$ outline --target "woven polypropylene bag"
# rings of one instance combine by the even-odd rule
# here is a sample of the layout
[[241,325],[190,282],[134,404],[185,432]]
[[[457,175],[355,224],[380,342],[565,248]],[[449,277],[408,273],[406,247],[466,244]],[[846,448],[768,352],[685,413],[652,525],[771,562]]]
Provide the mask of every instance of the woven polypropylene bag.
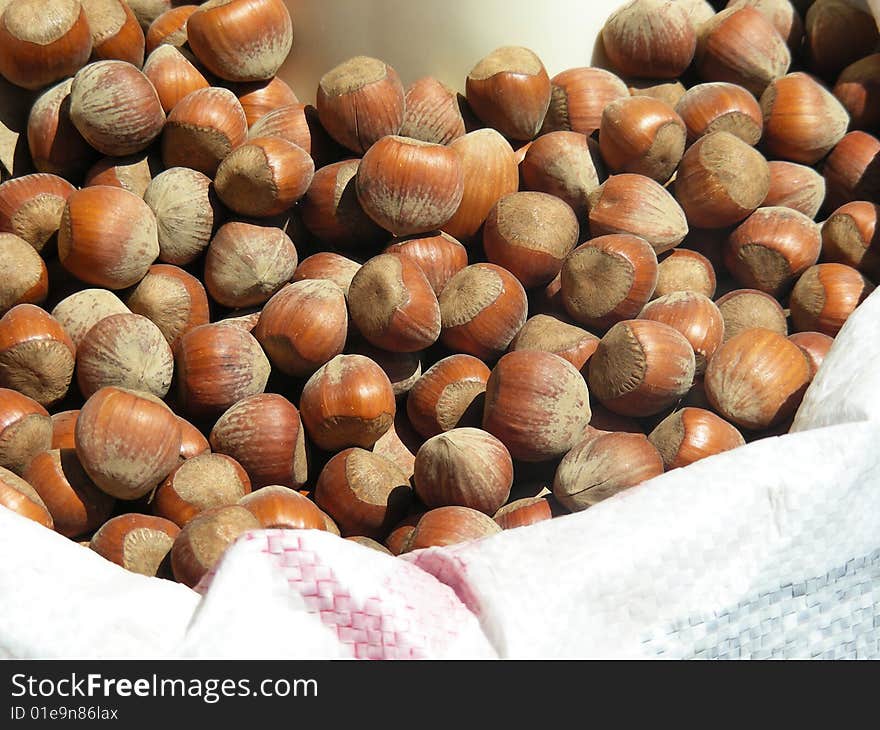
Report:
[[[262,531],[245,535],[195,591],[170,582],[130,574],[82,547],[5,509],[0,515],[0,655],[20,657],[346,657],[371,658],[600,657],[880,657],[880,351],[876,332],[880,314],[880,291],[865,301],[844,327],[805,398],[791,434],[760,441],[665,474],[585,511],[453,548],[431,548],[396,559],[320,531]],[[240,616],[260,616],[259,621],[240,621]]]

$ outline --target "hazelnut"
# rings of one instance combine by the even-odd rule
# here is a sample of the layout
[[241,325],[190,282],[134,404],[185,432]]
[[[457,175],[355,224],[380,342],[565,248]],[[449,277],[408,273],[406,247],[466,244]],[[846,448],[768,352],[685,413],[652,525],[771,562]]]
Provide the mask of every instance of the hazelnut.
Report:
[[684,154],[675,180],[675,195],[691,226],[701,228],[720,228],[735,224],[748,216],[762,204],[769,190],[770,175],[767,161],[759,152],[729,132],[719,131],[701,137]]
[[412,497],[412,489],[402,472],[388,459],[360,448],[349,448],[338,453],[328,461],[317,480],[315,491],[315,499],[318,506],[329,514],[338,525],[342,536],[358,535],[381,539],[405,516]]
[[571,131],[589,136],[599,129],[601,117],[605,107],[612,101],[630,96],[627,85],[616,75],[602,68],[580,67],[566,70],[551,78],[551,99],[543,127],[543,132],[562,131]]
[[643,238],[627,234],[611,234],[594,238],[574,250],[564,261],[561,272],[562,300],[566,310],[576,321],[588,327],[605,330],[620,321],[635,318],[652,296],[656,285],[658,273],[657,257],[651,245]]
[[519,184],[519,176],[516,159],[512,148],[500,133],[493,129],[481,129],[469,133],[452,141],[448,147],[457,153],[462,170],[463,190],[460,202],[454,214],[442,227],[445,232],[466,244],[472,242],[477,236],[492,207],[503,196],[517,191]]
[[0,318],[0,387],[13,389],[45,406],[62,399],[67,393],[72,378],[75,361],[75,346],[58,321],[37,306],[25,303],[14,306]]
[[105,60],[92,63],[77,72],[70,90],[70,118],[85,140],[104,155],[117,156],[131,155],[147,148],[161,133],[166,120],[156,89],[142,72],[128,62],[116,60]]
[[787,72],[791,63],[791,53],[783,38],[761,12],[748,4],[740,3],[719,12],[700,26],[694,60],[697,73],[706,82],[726,82],[740,85],[756,96],[762,94],[767,86]]
[[51,416],[51,425],[52,429],[51,444],[50,449],[75,449],[74,432],[79,413],[79,409],[57,412]]
[[270,79],[276,74],[292,47],[293,33],[290,15],[283,0],[223,0],[213,3],[204,3],[187,19],[187,41],[194,54],[213,74],[228,81],[245,82]]
[[596,352],[590,360],[588,380],[590,391],[609,410],[620,415],[635,417],[645,417],[655,415],[672,406],[690,390],[695,375],[695,353],[688,340],[677,329],[661,322],[640,319],[621,322],[613,326],[601,340]]
[[195,89],[178,101],[170,111],[161,142],[163,162],[166,168],[187,167],[212,177],[217,173],[219,165],[231,152],[246,142],[248,129],[245,113],[239,101],[233,92],[225,88],[209,87]]
[[487,382],[482,427],[501,441],[507,448],[514,459],[532,462],[547,461],[560,456],[570,449],[581,439],[590,419],[589,393],[583,377],[571,363],[554,354],[535,350],[519,350],[504,355],[495,366]]
[[819,226],[804,214],[789,208],[781,207],[764,207],[757,210],[735,229],[728,238],[724,249],[725,263],[728,270],[743,287],[759,289],[777,297],[787,292],[797,277],[818,260],[822,243]]
[[138,20],[125,0],[82,0],[82,7],[91,32],[92,46],[92,58],[97,59],[114,59],[128,62],[139,68],[144,64],[145,36]]
[[22,476],[40,496],[52,516],[55,530],[66,537],[73,538],[92,532],[109,519],[115,502],[114,498],[101,491],[93,482],[83,468],[74,449],[54,449],[41,452],[30,463]]
[[150,54],[162,45],[168,45],[173,48],[179,48],[187,44],[187,22],[192,13],[198,9],[197,5],[189,4],[168,9],[161,13],[151,22],[145,32],[145,53]]
[[303,223],[311,233],[327,246],[352,250],[373,248],[387,237],[387,233],[365,213],[357,196],[355,178],[360,161],[353,159],[331,164],[317,170],[300,205]]
[[616,173],[625,172],[644,175],[664,184],[673,174],[685,150],[686,129],[684,121],[667,103],[645,96],[632,96],[615,100],[608,104],[603,111],[599,131],[599,150],[609,170]]
[[566,508],[572,512],[582,511],[624,490],[635,486],[663,473],[664,469],[663,459],[657,449],[643,434],[595,432],[589,435],[564,456],[557,469],[553,482],[553,496]]
[[781,424],[794,414],[812,377],[810,362],[800,348],[784,336],[766,329],[748,329],[732,337],[719,348],[709,363],[705,379],[706,393],[713,408],[727,420],[743,428],[754,430],[766,429]]
[[503,506],[494,514],[493,518],[504,530],[527,526],[553,518],[552,509],[549,501],[545,496],[523,498],[509,503]]
[[417,265],[425,275],[434,292],[438,296],[450,279],[468,265],[468,257],[466,248],[450,235],[441,231],[436,233],[420,234],[402,238],[396,238],[385,248],[384,253],[398,255],[408,259]]
[[520,168],[524,189],[554,195],[569,205],[580,221],[586,217],[588,196],[600,183],[600,179],[605,177],[603,164],[595,142],[580,133],[568,131],[556,131],[543,134],[531,143],[520,164]]
[[173,3],[179,0],[126,0],[126,2],[132,10],[141,25],[142,30],[146,33],[153,22],[164,13],[171,9]]
[[26,518],[34,521],[48,528],[53,530],[53,520],[48,510],[42,500],[32,486],[23,479],[7,469],[0,466],[0,505]]
[[686,90],[683,84],[678,80],[666,83],[658,83],[654,80],[629,80],[629,92],[631,96],[644,96],[653,98],[666,104],[674,109],[676,105],[684,95]]
[[513,481],[513,464],[509,453],[502,442],[487,432],[474,428],[456,428],[429,438],[417,452],[414,467],[415,492],[424,504],[431,508],[454,505],[468,507],[492,515],[507,501]]
[[249,129],[260,119],[267,114],[278,109],[299,104],[299,100],[289,85],[280,78],[274,77],[267,81],[259,81],[233,87],[245,113]]
[[857,269],[875,281],[880,279],[880,227],[877,222],[880,217],[880,205],[864,201],[855,201],[845,204],[833,212],[821,227],[822,245],[822,259],[826,262],[842,263]]
[[102,525],[92,537],[89,546],[92,550],[108,560],[134,573],[153,577],[163,575],[166,562],[174,541],[180,531],[177,525],[162,518],[141,514],[130,513],[113,517]]
[[869,11],[840,0],[817,0],[806,12],[804,30],[805,57],[811,71],[819,75],[832,78],[847,66],[874,51],[880,39],[875,19]]
[[874,53],[858,60],[846,67],[838,77],[833,89],[834,95],[850,115],[850,129],[870,130],[880,128],[880,102],[877,97],[880,92],[880,53]]
[[152,499],[152,509],[157,516],[167,519],[182,527],[207,509],[237,504],[242,497],[251,492],[251,483],[245,471],[239,463],[230,457],[220,453],[205,453],[183,461],[163,482],[157,489]]
[[743,87],[736,84],[724,82],[698,84],[690,88],[676,105],[675,110],[687,128],[687,143],[691,144],[704,135],[719,131],[726,131],[738,137],[751,146],[757,144],[763,133],[763,117],[761,108],[754,96]]
[[[94,186],[75,191],[68,197],[62,216],[58,237],[58,250],[60,262],[66,270],[85,283],[116,290],[134,285],[144,277],[159,253],[156,218],[149,206],[139,197],[123,189],[106,186]],[[106,244],[107,240],[115,242],[112,247]]]
[[265,226],[249,223],[232,221],[222,225],[211,241],[205,259],[204,278],[205,286],[212,299],[225,307],[234,308],[255,306],[265,303],[291,279],[298,263],[297,251],[292,241],[284,231],[272,226]]
[[785,41],[792,53],[798,53],[803,40],[804,30],[803,21],[796,5],[788,0],[729,0],[726,7],[733,7],[738,1],[753,7],[763,15]]
[[691,291],[701,294],[710,298],[714,296],[716,288],[716,277],[713,265],[707,258],[698,252],[683,248],[677,248],[670,252],[658,263],[657,284],[654,291],[654,298],[677,291]]
[[[344,294],[340,288],[331,281],[319,279],[307,279],[285,286],[271,298],[262,311],[253,332],[274,366],[286,374],[302,378],[309,375],[343,351],[348,327],[348,316]],[[298,316],[303,311],[309,311],[309,317]]]
[[850,118],[845,109],[831,93],[812,77],[802,72],[795,72],[782,77],[772,82],[760,97],[760,103],[764,119],[764,134],[761,144],[768,154],[775,157],[807,165],[815,164],[831,150],[845,135]]
[[399,132],[401,136],[409,137],[432,143],[447,144],[466,133],[466,129],[460,106],[458,95],[446,85],[431,77],[424,77],[417,80],[406,89],[405,98],[405,115]]
[[88,330],[76,350],[76,366],[77,382],[83,397],[87,398],[106,385],[151,393],[159,398],[164,398],[170,388],[174,365],[172,352],[161,330],[147,318],[134,313],[122,313],[104,317]]
[[601,35],[604,48],[614,68],[624,76],[659,78],[675,78],[682,74],[690,64],[696,47],[696,33],[688,18],[687,10],[679,3],[668,0],[632,0],[611,13],[602,30]]
[[538,192],[517,192],[502,197],[490,211],[483,228],[483,244],[485,253],[489,261],[506,269],[519,279],[525,289],[548,284],[559,272],[564,260],[576,245],[579,235],[579,225],[573,210],[562,200],[549,194]]
[[38,402],[14,390],[0,387],[0,466],[22,476],[33,457],[52,447],[52,422],[46,409]]
[[240,499],[238,504],[252,513],[258,520],[263,529],[310,529],[325,530],[326,525],[322,513],[311,500],[292,489],[278,485],[269,485],[253,491]]
[[826,192],[824,177],[812,168],[795,163],[779,160],[768,161],[770,172],[770,185],[768,193],[762,204],[763,207],[782,206],[799,211],[811,219],[815,218],[823,204]]
[[0,185],[0,231],[16,235],[27,242],[37,252],[42,251],[46,244],[55,239],[66,200],[75,190],[74,186],[62,178],[51,174],[36,173],[11,179]]
[[403,86],[395,70],[384,62],[371,57],[359,56],[350,59],[328,71],[320,80],[317,92],[316,103],[318,115],[323,126],[333,139],[345,147],[359,154],[366,152],[373,144],[383,137],[398,134],[404,118],[405,94]]
[[4,313],[16,305],[24,303],[39,304],[47,298],[49,285],[48,274],[45,263],[29,242],[12,233],[0,233],[0,257],[7,268],[6,275],[0,282],[0,314]]
[[463,170],[458,155],[453,148],[397,136],[387,136],[375,143],[365,154],[358,167],[356,178],[357,197],[364,211],[379,225],[396,235],[404,235],[428,232],[441,228],[454,215],[462,200],[463,190]]
[[817,332],[799,332],[789,336],[788,339],[800,347],[807,357],[810,362],[813,377],[815,377],[835,340],[828,335]]
[[156,220],[160,260],[168,264],[184,265],[192,262],[206,249],[220,217],[219,207],[213,192],[210,178],[198,171],[184,167],[173,167],[160,173],[151,181],[144,194],[144,200],[153,212]]
[[100,389],[85,402],[77,419],[75,430],[75,445],[77,457],[92,481],[104,492],[119,499],[135,500],[149,493],[171,472],[178,462],[181,442],[181,429],[178,419],[168,407],[153,395],[112,387]]
[[511,46],[506,46],[497,49],[479,61],[470,71],[466,80],[466,95],[468,103],[474,112],[486,125],[494,128],[506,137],[517,140],[529,140],[535,137],[541,128],[550,102],[550,80],[542,63],[536,54],[527,48]]
[[142,198],[152,179],[152,168],[155,163],[147,154],[141,153],[125,157],[106,157],[99,160],[86,172],[84,186],[106,185],[125,189]]
[[178,267],[165,264],[157,264],[150,267],[146,275],[129,294],[126,300],[128,306],[134,314],[143,316],[152,321],[162,334],[169,345],[174,348],[178,339],[192,329],[203,324],[207,324],[210,320],[208,298],[202,283],[195,277]]
[[189,459],[207,452],[211,450],[209,442],[201,432],[195,426],[185,419],[178,417],[178,421],[181,428],[181,445],[179,454],[179,458],[183,460]]
[[664,187],[650,178],[638,174],[625,173],[613,175],[588,195],[588,202],[590,231],[593,236],[624,233],[642,237],[650,243],[657,255],[680,244],[688,231],[688,222],[680,205]]
[[391,427],[396,410],[394,394],[388,377],[375,362],[362,355],[338,355],[316,371],[305,384],[300,401],[301,416],[312,443],[326,451],[336,451],[352,446],[370,448]]
[[293,143],[307,151],[312,157],[317,167],[325,166],[342,157],[342,150],[321,125],[316,107],[295,103],[272,110],[259,118],[251,127],[248,133],[249,139],[260,137],[279,137]]
[[811,267],[799,278],[792,291],[790,301],[792,323],[796,331],[816,331],[835,337],[855,308],[874,290],[874,285],[869,282],[855,269],[847,265],[836,263],[823,263]]
[[700,377],[704,372],[707,364],[724,339],[724,320],[718,307],[705,295],[692,292],[674,292],[655,299],[647,304],[641,312],[639,318],[663,323],[672,327],[685,337],[692,347],[695,355],[695,374]]
[[822,173],[825,179],[827,193],[825,201],[826,210],[832,211],[848,202],[856,200],[866,200],[876,202],[880,199],[880,174],[878,174],[878,160],[880,160],[880,140],[876,137],[860,131],[854,131],[845,135],[834,147],[822,165]]
[[259,530],[261,526],[257,518],[243,506],[231,505],[206,510],[189,522],[180,532],[174,540],[171,550],[171,562],[174,578],[188,587],[195,587],[203,577],[216,567],[225,552],[237,539],[248,531]]
[[302,260],[294,273],[293,282],[316,279],[330,281],[336,284],[347,297],[351,280],[360,267],[358,263],[341,255],[330,252],[319,252]]
[[0,18],[0,74],[15,85],[32,90],[39,89],[74,74],[87,62],[92,51],[92,39],[85,9],[78,0],[5,0]]
[[233,405],[220,416],[210,432],[210,445],[215,452],[228,455],[237,461],[246,471],[255,490],[268,485],[300,487],[306,483],[308,476],[307,455],[303,427],[298,409],[281,395],[265,393],[244,398]]
[[480,360],[467,354],[456,354],[442,359],[427,369],[411,388],[407,398],[406,409],[409,420],[415,430],[425,438],[462,426],[479,425],[481,417],[482,403],[482,398],[491,370]]
[[504,352],[526,321],[528,304],[525,292],[519,281],[504,268],[488,263],[479,263],[468,266],[450,279],[438,298],[442,324],[441,341],[450,349],[488,360],[497,358]]
[[214,182],[217,195],[226,206],[240,215],[256,217],[267,217],[283,213],[302,197],[308,189],[314,174],[314,162],[306,151],[294,144],[280,138],[263,137],[251,139],[225,157],[218,167]]
[[539,350],[552,353],[568,361],[578,370],[582,370],[598,346],[599,338],[583,329],[552,316],[539,314],[528,319],[510,345],[510,351],[529,350]]
[[51,313],[71,339],[77,348],[89,330],[102,319],[110,315],[130,313],[129,309],[114,293],[104,289],[83,289],[61,300],[54,308]]
[[201,72],[192,62],[192,57],[180,49],[170,45],[160,45],[148,55],[142,71],[155,88],[163,110],[166,114],[172,111],[182,99],[196,90],[207,89],[210,85]]
[[686,466],[701,459],[736,448],[745,444],[743,437],[737,429],[726,421],[709,411],[701,408],[686,407],[671,414],[660,423],[651,433],[648,438],[662,456],[664,465],[667,470]]
[[420,519],[401,547],[401,553],[432,547],[442,547],[481,539],[501,532],[499,525],[490,517],[479,511],[460,506],[447,506],[428,510]]
[[407,479],[411,479],[414,473],[415,453],[422,442],[421,437],[414,431],[407,418],[405,411],[399,410],[395,417],[395,422],[389,429],[374,445],[373,452],[390,460],[399,468]]
[[98,155],[96,151],[82,136],[71,119],[71,90],[74,79],[66,79],[42,93],[33,104],[28,117],[27,126],[27,137],[28,147],[34,166],[39,172],[53,174],[73,180],[79,179]]
[[729,292],[717,300],[716,304],[724,320],[724,342],[745,330],[753,328],[765,328],[784,336],[788,335],[786,315],[778,301],[764,292],[753,289],[742,289]]
[[256,339],[247,331],[231,326],[216,323],[201,325],[190,330],[179,338],[175,352],[179,399],[184,413],[195,419],[215,417],[243,398],[264,392],[271,367],[269,362]]

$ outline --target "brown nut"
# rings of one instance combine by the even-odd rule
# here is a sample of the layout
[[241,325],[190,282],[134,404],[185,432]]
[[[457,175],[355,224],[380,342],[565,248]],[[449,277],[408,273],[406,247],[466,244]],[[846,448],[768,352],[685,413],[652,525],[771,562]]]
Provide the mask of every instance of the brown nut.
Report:
[[677,104],[675,110],[687,128],[687,143],[691,144],[704,135],[719,131],[730,132],[751,146],[757,144],[763,133],[763,117],[761,108],[754,96],[743,87],[736,84],[724,82],[697,84],[688,90]]
[[145,36],[138,20],[125,0],[82,0],[82,8],[85,13],[92,37],[92,58],[97,59],[114,59],[128,62],[139,68],[144,64]]
[[417,264],[425,275],[434,292],[438,296],[450,279],[468,265],[468,255],[464,246],[451,236],[441,231],[436,233],[420,234],[402,238],[396,238],[385,248],[384,253],[401,255]]
[[582,511],[624,490],[635,486],[663,473],[664,467],[661,455],[643,434],[595,432],[579,443],[563,457],[557,469],[553,483],[553,494],[557,501],[572,512]]
[[745,444],[743,437],[735,427],[710,411],[700,408],[686,407],[672,413],[659,424],[651,433],[648,438],[662,456],[664,465],[667,470],[686,466],[704,458],[736,448]]
[[826,193],[825,181],[821,174],[811,167],[781,160],[770,160],[768,164],[770,171],[770,186],[766,197],[762,204],[763,207],[779,206],[789,207],[802,213],[813,220],[821,209]]
[[591,328],[606,330],[618,322],[635,318],[652,296],[656,286],[658,274],[657,256],[649,243],[641,237],[625,234],[611,234],[594,238],[574,250],[564,261],[561,274],[562,300],[566,310],[577,322]]
[[823,261],[845,264],[857,269],[874,281],[880,280],[880,227],[877,222],[880,217],[880,206],[866,201],[854,201],[843,205],[833,212],[821,227]]
[[555,196],[539,192],[517,192],[502,197],[490,211],[483,228],[483,244],[485,253],[489,261],[504,268],[515,276],[526,289],[548,284],[559,273],[563,261],[574,248],[579,236],[579,226],[575,214],[568,204]]
[[133,500],[144,496],[156,487],[178,463],[181,441],[181,428],[178,419],[168,407],[152,395],[107,386],[91,396],[83,406],[77,419],[75,430],[76,453],[83,467],[94,483],[104,492],[120,499]]
[[22,475],[34,457],[52,447],[52,422],[46,409],[36,401],[14,390],[0,387],[0,466]]
[[445,506],[464,506],[492,515],[507,501],[513,481],[513,464],[509,452],[497,438],[486,432],[475,428],[456,428],[428,439],[419,449],[416,455],[414,467],[414,480],[415,492],[424,504],[431,508]]
[[117,516],[107,521],[92,536],[89,547],[104,558],[134,573],[149,576],[161,576],[165,571],[165,564],[175,539],[180,531],[177,525],[165,519],[148,515],[131,513]]
[[784,336],[788,335],[786,315],[782,307],[776,299],[762,291],[751,289],[742,289],[729,292],[717,300],[716,304],[724,320],[724,342],[745,330],[753,328],[765,328]]
[[442,547],[477,540],[497,534],[502,531],[499,525],[490,517],[479,511],[459,506],[447,506],[433,509],[422,515],[417,524],[407,537],[401,547],[401,553],[432,547]]
[[268,485],[254,491],[241,498],[238,504],[247,509],[256,517],[263,529],[309,529],[326,530],[326,524],[319,508],[309,499],[293,489],[278,485]]
[[528,319],[523,327],[511,343],[509,351],[528,350],[539,350],[555,354],[570,362],[576,369],[582,370],[598,346],[599,338],[584,329],[548,315],[538,314]]
[[182,99],[196,90],[207,89],[210,85],[203,75],[192,62],[192,57],[180,49],[170,45],[160,45],[149,54],[143,67],[143,72],[155,88],[163,110],[166,114],[172,111]]
[[205,453],[183,461],[154,492],[151,504],[154,514],[169,520],[182,527],[207,509],[237,504],[241,498],[251,492],[251,484],[247,474],[241,465],[231,457],[218,453]]
[[725,266],[742,287],[757,289],[778,297],[784,294],[798,277],[818,260],[822,244],[819,226],[804,214],[786,207],[762,207],[753,213],[730,234],[724,248]]
[[602,68],[580,67],[566,70],[551,78],[551,99],[542,131],[549,132],[562,130],[575,132],[589,136],[599,129],[602,112],[607,104],[619,98],[625,98],[630,95],[627,86],[618,76]]
[[447,144],[466,133],[465,121],[462,115],[459,99],[455,91],[436,79],[429,77],[424,77],[415,81],[406,89],[405,100],[405,113],[402,125],[399,131],[400,135],[438,144]]
[[789,336],[788,339],[800,347],[804,352],[810,362],[812,370],[812,376],[815,377],[834,342],[833,338],[825,334],[817,332],[799,332]]
[[676,248],[658,262],[657,284],[654,291],[654,298],[677,291],[691,291],[702,294],[710,298],[714,296],[717,283],[715,271],[711,261],[698,252],[683,248]]
[[635,417],[645,417],[657,414],[673,405],[690,390],[695,375],[695,358],[694,351],[687,339],[674,328],[664,323],[647,320],[629,320],[614,325],[602,339],[589,364],[588,380],[590,391],[606,408],[620,415]]
[[553,518],[551,503],[546,497],[537,496],[519,499],[502,506],[492,517],[504,530],[527,526]]
[[130,313],[128,307],[112,292],[105,289],[90,289],[80,290],[61,300],[54,308],[51,313],[70,337],[75,346],[79,345],[87,333],[94,325],[105,317],[117,314]]
[[531,462],[548,461],[561,456],[581,440],[590,420],[591,415],[587,385],[579,371],[570,363],[554,354],[535,350],[521,350],[509,353],[501,358],[495,366],[487,382],[482,427],[501,441],[507,448],[514,459]]
[[497,49],[479,61],[470,71],[466,80],[466,95],[468,103],[476,115],[488,126],[495,128],[506,137],[517,140],[529,140],[536,136],[541,128],[550,102],[550,80],[542,63],[536,54],[527,48],[511,46],[506,46]]
[[834,147],[826,158],[822,166],[822,172],[826,185],[826,195],[825,204],[826,210],[832,211],[846,203],[856,200],[866,200],[876,202],[880,199],[880,172],[878,172],[878,160],[880,160],[880,139],[862,131],[853,131],[845,135]]
[[269,485],[291,487],[302,487],[308,480],[308,469],[304,430],[299,412],[295,406],[281,395],[265,393],[245,398],[230,407],[215,423],[210,433],[210,445],[215,452],[225,454],[236,460],[246,470],[254,490]]
[[823,263],[809,268],[798,280],[791,294],[790,303],[792,323],[796,331],[818,331],[834,338],[856,308],[874,289],[874,285],[869,282],[855,268],[837,263]]
[[380,540],[404,517],[412,498],[412,490],[406,478],[396,465],[386,458],[360,448],[349,448],[338,453],[328,461],[317,480],[315,491],[316,504],[335,520],[343,537],[353,535],[361,535]]
[[6,275],[0,283],[0,315],[17,305],[24,303],[39,304],[48,297],[48,272],[42,258],[27,241],[12,233],[0,233],[0,260],[3,260],[6,267]]
[[811,365],[803,351],[783,335],[763,329],[748,329],[726,341],[708,364],[705,380],[706,393],[713,408],[727,420],[743,428],[754,430],[762,430],[781,424],[794,414],[812,377]]
[[519,281],[504,268],[488,263],[478,263],[467,267],[451,278],[438,298],[442,322],[441,341],[452,350],[473,355],[484,360],[496,359],[504,352],[526,321],[528,304],[525,292]]
[[48,528],[53,530],[53,520],[48,510],[42,500],[30,484],[23,479],[7,469],[0,467],[0,506],[10,510],[26,518],[34,521]]
[[35,251],[40,252],[50,241],[54,240],[61,223],[61,218],[66,200],[75,190],[74,186],[62,178],[51,174],[36,173],[11,179],[0,185],[0,231],[16,235],[27,242]]
[[394,394],[389,378],[375,362],[361,355],[338,355],[315,372],[304,386],[300,402],[301,417],[312,442],[324,451],[335,451],[352,446],[370,448],[391,427],[396,411]]

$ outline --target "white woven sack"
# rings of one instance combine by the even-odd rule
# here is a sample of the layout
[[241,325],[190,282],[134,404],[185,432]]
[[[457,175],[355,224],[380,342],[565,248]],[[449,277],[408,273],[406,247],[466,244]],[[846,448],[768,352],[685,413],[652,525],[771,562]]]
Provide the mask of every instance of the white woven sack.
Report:
[[880,657],[880,371],[879,367],[880,291],[867,300],[844,327],[805,398],[791,434],[757,442],[668,473],[582,512],[452,548],[431,548],[398,560],[319,531],[260,531],[241,539],[196,592],[171,582],[130,574],[86,549],[5,509],[0,515],[0,655],[19,657],[435,658],[480,657]]

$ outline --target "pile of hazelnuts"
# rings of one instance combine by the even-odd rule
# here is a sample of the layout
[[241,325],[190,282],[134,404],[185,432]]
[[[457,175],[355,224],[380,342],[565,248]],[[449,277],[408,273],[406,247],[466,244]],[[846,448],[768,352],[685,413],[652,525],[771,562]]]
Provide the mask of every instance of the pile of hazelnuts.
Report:
[[315,107],[303,104],[276,74],[292,47],[292,21],[282,0],[219,0],[185,5],[169,0],[0,0],[0,157],[7,179],[0,186],[0,502],[130,570],[196,585],[243,532],[261,528],[318,529],[393,554],[476,539],[585,508],[662,473],[789,429],[799,403],[843,324],[880,278],[880,140],[880,57],[873,18],[839,0],[754,0],[717,8],[702,0],[633,0],[610,15],[601,35],[608,66],[571,68],[551,77],[534,51],[521,47],[499,47],[472,66],[461,94],[430,77],[406,87],[389,64],[363,55],[342,62],[321,78]]

